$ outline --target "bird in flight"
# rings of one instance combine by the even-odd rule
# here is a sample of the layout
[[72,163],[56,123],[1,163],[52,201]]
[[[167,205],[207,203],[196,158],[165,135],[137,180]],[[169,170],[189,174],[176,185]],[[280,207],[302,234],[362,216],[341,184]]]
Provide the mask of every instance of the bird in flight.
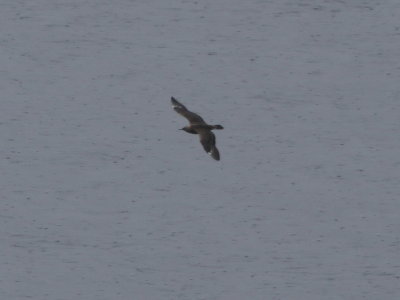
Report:
[[218,161],[220,159],[220,155],[218,150],[216,146],[216,138],[212,130],[215,129],[223,129],[223,126],[219,125],[209,125],[198,115],[190,111],[173,97],[171,97],[172,106],[175,111],[184,117],[189,120],[189,125],[180,129],[189,133],[194,134],[199,134],[200,142],[207,153],[211,155],[211,157]]

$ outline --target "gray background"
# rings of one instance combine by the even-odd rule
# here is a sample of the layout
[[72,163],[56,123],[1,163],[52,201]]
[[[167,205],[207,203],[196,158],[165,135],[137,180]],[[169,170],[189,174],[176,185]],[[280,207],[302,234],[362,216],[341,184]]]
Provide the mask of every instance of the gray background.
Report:
[[[397,299],[400,295],[400,189],[399,122],[400,42],[399,1],[349,0],[344,1],[280,0],[206,0],[202,1],[148,0],[68,0],[23,0],[0,2],[0,173],[0,299],[66,300],[75,299],[201,300],[330,299]],[[187,122],[170,108],[169,97],[173,96],[210,122],[224,125],[225,130],[215,132],[223,161],[215,162],[204,152],[196,137],[177,130]]]

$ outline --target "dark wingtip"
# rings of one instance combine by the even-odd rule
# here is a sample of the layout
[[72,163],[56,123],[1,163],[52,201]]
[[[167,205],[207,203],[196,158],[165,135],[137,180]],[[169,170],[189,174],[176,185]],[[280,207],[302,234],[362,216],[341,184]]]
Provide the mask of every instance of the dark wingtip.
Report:
[[209,154],[210,154],[212,158],[218,161],[220,160],[220,155],[218,149],[214,146]]
[[173,97],[171,97],[171,103],[175,106],[179,105],[179,102]]

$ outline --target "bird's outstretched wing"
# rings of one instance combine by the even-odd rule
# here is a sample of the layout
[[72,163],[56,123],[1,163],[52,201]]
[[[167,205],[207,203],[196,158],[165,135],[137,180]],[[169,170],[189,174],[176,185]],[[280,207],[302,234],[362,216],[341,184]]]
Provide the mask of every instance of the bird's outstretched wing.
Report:
[[188,120],[190,124],[206,124],[204,120],[198,115],[197,114],[190,111],[182,104],[179,102],[173,97],[171,97],[171,101],[174,109],[176,112],[180,114]]
[[203,146],[204,150],[209,154],[216,160],[220,160],[220,155],[218,150],[216,147],[216,139],[215,135],[211,132],[211,130],[204,129],[200,129],[196,131],[198,132],[200,138],[200,142]]

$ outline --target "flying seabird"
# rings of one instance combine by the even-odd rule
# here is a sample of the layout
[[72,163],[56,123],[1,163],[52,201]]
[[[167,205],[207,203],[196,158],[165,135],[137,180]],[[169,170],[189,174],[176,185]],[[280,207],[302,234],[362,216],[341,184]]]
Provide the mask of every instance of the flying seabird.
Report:
[[175,111],[190,121],[188,122],[191,124],[180,129],[192,134],[198,134],[200,138],[200,142],[203,146],[204,150],[209,154],[216,160],[220,160],[220,155],[218,150],[216,147],[216,138],[211,130],[216,129],[223,129],[222,125],[209,125],[197,114],[190,111],[173,97],[171,97],[172,106]]

